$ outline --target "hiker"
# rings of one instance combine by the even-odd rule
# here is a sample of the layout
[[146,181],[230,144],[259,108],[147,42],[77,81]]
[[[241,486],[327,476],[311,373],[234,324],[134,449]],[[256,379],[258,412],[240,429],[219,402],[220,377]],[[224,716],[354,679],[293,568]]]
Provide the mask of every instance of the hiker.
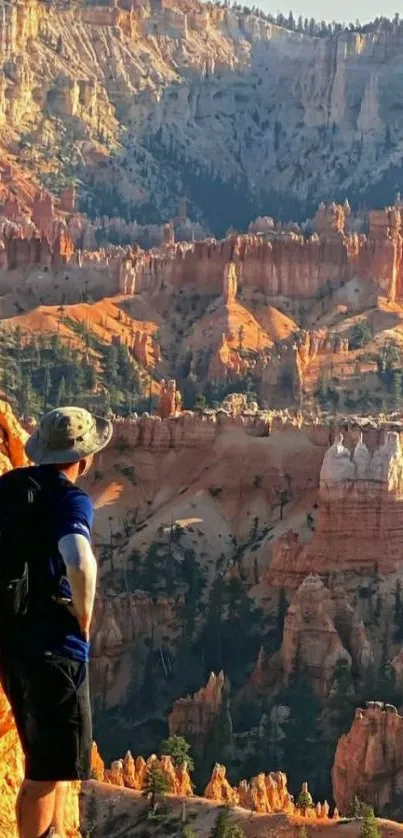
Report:
[[88,672],[89,634],[95,596],[97,565],[91,548],[92,504],[88,495],[74,484],[88,472],[95,454],[107,445],[112,435],[112,423],[77,407],[62,407],[45,414],[25,445],[26,454],[36,465],[11,471],[0,477],[0,680],[11,705],[25,757],[25,776],[17,801],[17,824],[20,838],[65,838],[64,813],[68,781],[89,779],[92,735]]

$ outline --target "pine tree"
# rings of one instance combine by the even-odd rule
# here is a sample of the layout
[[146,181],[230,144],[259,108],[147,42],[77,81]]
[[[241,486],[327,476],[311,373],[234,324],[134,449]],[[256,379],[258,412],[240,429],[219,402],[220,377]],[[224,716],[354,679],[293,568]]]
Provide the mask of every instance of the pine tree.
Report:
[[56,400],[56,406],[62,406],[67,404],[66,395],[66,382],[64,376],[62,376],[59,385]]
[[153,813],[155,813],[157,809],[159,797],[164,795],[168,790],[169,785],[168,780],[164,773],[158,764],[154,762],[148,771],[145,783],[145,787],[142,793],[150,802],[150,806]]
[[245,838],[245,833],[239,825],[231,824],[229,820],[229,808],[225,808],[220,811],[210,834],[210,838]]
[[219,813],[217,817],[214,825],[212,830],[210,834],[210,838],[227,838],[227,831],[229,824],[229,812],[228,808],[223,808]]
[[49,367],[45,366],[44,372],[43,385],[43,402],[44,412],[47,411],[49,395],[51,383]]
[[184,737],[177,735],[173,735],[161,743],[161,754],[172,756],[171,757],[175,766],[183,765],[186,761],[187,767],[191,772],[194,768],[194,763],[190,753],[190,746]]
[[276,620],[275,633],[276,647],[279,648],[281,644],[283,636],[284,624],[285,618],[287,611],[288,606],[285,594],[284,588],[281,588],[279,593],[278,608],[277,606]]
[[367,806],[364,810],[362,823],[360,833],[360,838],[381,838],[381,834],[377,824],[373,808]]

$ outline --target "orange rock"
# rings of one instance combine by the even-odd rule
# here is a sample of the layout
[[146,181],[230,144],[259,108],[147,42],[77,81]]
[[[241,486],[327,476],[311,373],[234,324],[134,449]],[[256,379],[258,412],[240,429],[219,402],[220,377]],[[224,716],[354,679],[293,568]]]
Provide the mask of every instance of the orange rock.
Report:
[[124,786],[123,771],[123,760],[119,759],[112,762],[110,768],[105,771],[105,781],[113,785],[120,786]]
[[254,809],[254,801],[251,790],[251,787],[247,780],[242,780],[239,785],[237,789],[239,800],[239,805],[244,808],[249,809]]
[[193,788],[191,780],[188,769],[188,765],[185,761],[184,763],[176,768],[177,788],[177,794],[180,796],[193,796]]
[[287,778],[285,774],[281,772],[273,772],[267,775],[260,774],[253,778],[249,784],[246,780],[242,780],[237,790],[240,805],[261,813],[282,812],[289,814],[294,814],[294,804],[292,798],[287,789]]
[[285,587],[297,587],[310,572],[319,574],[344,571],[371,572],[376,567],[380,573],[392,573],[399,568],[403,535],[403,453],[398,432],[385,429],[383,441],[379,447],[370,449],[359,435],[348,448],[344,444],[343,437],[340,433],[325,454],[320,475],[319,510],[312,540],[304,546],[300,544],[297,535],[289,533],[282,537],[274,547],[271,565],[266,577],[269,584]]
[[168,784],[167,789],[168,793],[177,794],[178,792],[178,783],[176,774],[175,769],[170,756],[166,755],[162,755],[159,760],[159,764],[163,772]]
[[226,777],[226,766],[216,763],[213,769],[211,778],[205,790],[204,795],[205,798],[228,804],[232,804],[236,805],[239,801],[239,796],[237,790],[231,787]]
[[104,763],[99,753],[98,748],[95,742],[93,742],[91,756],[91,772],[92,778],[96,780],[101,782],[104,780],[105,772],[105,768]]
[[24,445],[28,436],[14,416],[10,406],[7,402],[0,400],[0,473],[4,473],[13,468],[28,465],[28,460],[24,451]]
[[135,765],[136,789],[140,790],[144,787],[144,783],[147,770],[147,766],[146,762],[142,756],[136,758]]
[[267,792],[266,778],[263,772],[259,774],[251,780],[251,795],[253,803],[253,809],[260,813],[271,813],[273,810],[270,804]]
[[341,737],[337,745],[332,772],[333,795],[338,809],[345,815],[350,811],[355,797],[372,806],[375,804],[379,814],[386,808],[389,816],[398,813],[399,807],[395,800],[395,790],[403,786],[403,717],[399,715],[394,706],[377,702],[367,702],[366,709],[357,709],[350,731]]
[[316,691],[323,697],[327,696],[332,685],[336,665],[342,660],[351,666],[351,657],[345,648],[334,624],[328,604],[329,593],[318,576],[310,575],[299,588],[288,610],[284,624],[283,639],[280,653],[286,685],[295,671],[298,657],[298,665],[302,666]]
[[181,408],[182,399],[179,390],[174,379],[165,382],[165,380],[161,380],[160,387],[161,387],[159,401],[157,409],[158,415],[163,419],[177,415]]
[[125,787],[136,789],[136,777],[135,762],[130,751],[127,752],[123,760],[123,780]]
[[168,719],[170,735],[177,734],[190,737],[192,742],[204,744],[210,732],[217,714],[221,711],[224,697],[225,679],[224,673],[222,672],[217,676],[212,672],[206,686],[202,688],[191,697],[181,698],[175,701]]
[[235,263],[231,262],[226,265],[224,270],[223,291],[223,295],[224,303],[227,304],[235,300],[237,293],[238,282],[237,275],[237,271]]

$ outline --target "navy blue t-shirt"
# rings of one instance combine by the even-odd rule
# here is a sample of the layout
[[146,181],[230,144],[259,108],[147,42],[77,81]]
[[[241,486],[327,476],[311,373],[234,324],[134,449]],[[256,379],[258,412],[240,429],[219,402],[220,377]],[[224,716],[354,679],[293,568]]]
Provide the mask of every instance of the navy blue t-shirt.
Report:
[[[93,522],[93,505],[91,499],[82,489],[71,483],[62,474],[58,474],[58,481],[60,481],[61,491],[56,491],[50,500],[48,508],[49,519],[52,523],[52,531],[54,535],[54,549],[49,557],[49,574],[56,584],[56,589],[60,598],[71,599],[71,589],[66,573],[66,567],[57,546],[60,539],[67,535],[78,534],[85,536],[91,544],[91,534]],[[50,620],[47,626],[43,626],[44,632],[43,639],[46,649],[75,660],[88,661],[90,644],[84,640],[78,627],[68,632],[61,630],[57,623]],[[52,468],[52,466],[39,466],[39,470]]]

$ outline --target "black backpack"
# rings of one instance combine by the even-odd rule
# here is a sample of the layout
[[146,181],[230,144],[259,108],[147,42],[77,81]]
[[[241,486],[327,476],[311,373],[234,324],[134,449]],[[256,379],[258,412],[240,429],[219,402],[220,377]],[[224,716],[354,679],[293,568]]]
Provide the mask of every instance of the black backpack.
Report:
[[0,624],[5,624],[11,620],[25,617],[30,611],[30,595],[33,589],[40,590],[42,597],[51,598],[45,563],[49,560],[51,521],[46,521],[45,499],[57,488],[55,477],[49,470],[36,467],[27,467],[13,470],[0,477]]

